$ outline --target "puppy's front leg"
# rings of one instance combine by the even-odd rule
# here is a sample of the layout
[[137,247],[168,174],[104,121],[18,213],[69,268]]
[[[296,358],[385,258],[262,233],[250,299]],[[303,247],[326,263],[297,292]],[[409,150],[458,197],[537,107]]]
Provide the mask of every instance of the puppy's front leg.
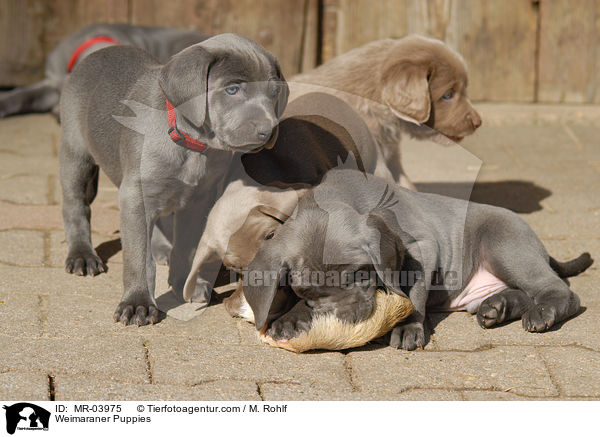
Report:
[[120,225],[124,267],[123,275],[124,291],[123,297],[114,314],[114,320],[126,324],[135,324],[139,325],[153,324],[159,322],[159,313],[152,296],[151,291],[153,291],[156,271],[154,262],[151,255],[150,246],[151,231],[154,223],[150,205],[145,205],[139,181],[124,181],[119,189],[119,200],[121,223]]
[[424,326],[425,316],[425,309],[428,293],[427,289],[423,286],[419,286],[415,285],[411,290],[408,297],[416,310],[406,319],[395,326],[391,332],[389,344],[393,347],[408,350],[413,350],[424,347],[426,342]]
[[432,278],[432,274],[435,270],[435,253],[432,245],[420,244],[421,254],[421,262],[412,257],[407,257],[403,266],[403,270],[407,272],[409,280],[414,274],[415,282],[410,289],[408,296],[415,309],[415,311],[406,319],[395,326],[390,335],[390,346],[407,350],[413,350],[424,347],[426,343],[424,323],[426,312],[426,305]]
[[307,306],[305,300],[300,300],[291,310],[273,322],[267,333],[270,337],[276,340],[288,339],[296,337],[301,333],[309,330],[310,328],[313,316],[313,309]]
[[[199,242],[205,228],[208,213],[212,205],[206,206],[208,195],[196,197],[190,200],[186,206],[175,213],[174,224],[175,222],[173,248],[170,255],[169,268],[169,284],[181,302],[184,302],[184,288],[187,278],[191,271],[195,253]],[[193,295],[196,299],[201,300],[210,296],[212,284],[206,283],[207,290],[197,290]]]
[[206,231],[197,247],[191,271],[186,280],[183,292],[183,297],[185,301],[192,302],[209,302],[213,283],[220,270],[221,262],[217,251],[208,244],[205,240]]

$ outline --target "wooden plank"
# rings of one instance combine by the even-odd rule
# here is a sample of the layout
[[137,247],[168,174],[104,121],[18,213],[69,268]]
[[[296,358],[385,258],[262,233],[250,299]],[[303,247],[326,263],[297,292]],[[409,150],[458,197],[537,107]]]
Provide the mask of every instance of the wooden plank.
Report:
[[540,5],[541,16],[539,62],[538,100],[542,102],[589,103],[600,102],[599,78],[600,54],[597,47],[600,42],[600,0],[580,0],[576,2],[543,0]]
[[126,22],[128,17],[128,0],[1,0],[0,5],[0,86],[17,86],[35,82],[43,77],[44,66],[47,55],[60,41],[71,33],[86,25],[97,22]]
[[[329,31],[325,39],[333,53],[323,51],[325,60],[373,40],[389,37],[399,38],[413,32],[441,39],[464,56],[470,71],[470,95],[473,100],[532,102],[534,97],[537,11],[529,0],[382,0],[375,2],[367,0],[341,0],[330,8],[329,14],[324,16],[323,28]],[[330,25],[326,20],[335,20],[335,26]]]
[[319,7],[318,0],[305,0],[304,18],[302,47],[299,71],[307,71],[315,67],[318,61],[319,47]]
[[451,28],[447,35],[447,42],[463,55],[469,67],[470,79],[469,92],[473,100],[482,101],[498,101],[533,102],[535,95],[535,67],[537,20],[537,10],[532,2],[524,0],[485,1],[473,0],[456,1],[451,10]]
[[0,87],[20,86],[32,83],[42,78],[45,58],[43,40],[44,28],[43,24],[45,8],[42,0],[2,0],[0,4]]
[[65,37],[81,28],[94,23],[104,22],[109,23],[124,22],[128,21],[128,0],[46,0],[45,2],[47,9],[45,23],[45,36],[44,41],[46,54],[48,53]]
[[162,0],[132,0],[131,20],[133,24],[158,25],[194,29],[209,34],[232,32],[246,36],[256,41],[276,56],[281,64],[284,74],[289,77],[298,72],[302,62],[302,53],[303,29],[305,25],[305,0],[240,0],[236,1],[202,0],[174,0],[166,2]]

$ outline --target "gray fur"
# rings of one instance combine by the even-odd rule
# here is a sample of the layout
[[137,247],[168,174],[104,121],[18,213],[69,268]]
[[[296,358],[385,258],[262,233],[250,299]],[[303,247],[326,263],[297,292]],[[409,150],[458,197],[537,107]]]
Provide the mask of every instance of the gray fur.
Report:
[[[415,308],[413,315],[395,327],[390,336],[390,345],[410,350],[425,346],[424,322],[427,306],[448,302],[460,293],[478,268],[484,268],[506,283],[510,288],[483,301],[478,311],[478,320],[485,328],[520,316],[527,331],[543,331],[579,311],[579,299],[551,266],[547,252],[531,228],[517,215],[506,209],[430,194],[412,192],[377,177],[352,170],[330,170],[322,184],[312,190],[300,200],[294,218],[287,221],[270,240],[265,241],[248,269],[248,273],[275,271],[279,280],[288,272],[343,270],[374,270],[387,286],[400,293],[407,293]],[[267,285],[248,282],[244,288],[244,294],[254,313],[258,330],[273,322],[268,333],[275,338],[290,338],[301,332],[315,313],[333,312],[339,319],[351,321],[362,320],[370,315],[375,288],[373,281],[357,282],[346,288],[322,286],[300,287],[275,281]],[[417,272],[425,280],[412,283],[393,283],[384,277],[386,268],[392,271]],[[559,263],[562,269],[573,273],[585,270],[592,262],[589,255],[584,255],[579,266]],[[434,274],[440,271],[457,273],[441,284],[435,282]],[[283,303],[272,304],[275,296],[287,296]],[[282,316],[294,304],[293,310]]]
[[[209,211],[222,189],[222,181],[235,151],[249,151],[272,145],[276,137],[278,117],[287,102],[287,87],[274,57],[254,42],[237,35],[222,34],[187,48],[174,56],[164,66],[143,50],[126,46],[107,47],[86,57],[74,71],[64,87],[61,103],[62,134],[60,152],[60,175],[63,192],[63,214],[68,251],[66,271],[80,275],[96,275],[106,268],[93,249],[90,236],[90,204],[96,193],[98,166],[118,186],[124,266],[124,296],[114,315],[116,321],[141,324],[156,323],[159,316],[154,299],[155,266],[150,249],[153,227],[159,217],[174,213],[173,246],[170,256],[169,282],[178,297],[182,298],[182,289]],[[209,146],[209,150],[199,153],[175,144],[169,137],[165,97],[176,105],[177,128]],[[224,88],[233,83],[239,84],[240,90],[234,95],[227,94]]]

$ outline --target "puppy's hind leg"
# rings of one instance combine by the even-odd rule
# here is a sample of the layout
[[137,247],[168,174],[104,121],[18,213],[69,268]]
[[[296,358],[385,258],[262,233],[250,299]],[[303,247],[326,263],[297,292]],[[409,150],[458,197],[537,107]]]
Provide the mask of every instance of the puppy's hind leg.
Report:
[[[528,302],[519,294],[517,301],[526,307],[518,307],[523,310],[522,321],[525,330],[535,332],[541,332],[577,313],[580,307],[580,302],[578,296],[570,290],[568,286],[550,266],[548,256],[542,244],[532,231],[521,219],[504,221],[504,226],[497,224],[494,235],[486,237],[484,243],[485,257],[494,274],[512,288],[524,292],[532,301]],[[518,311],[513,309],[515,317]]]
[[477,320],[480,326],[484,328],[489,328],[493,326],[504,322],[521,318],[534,304],[533,299],[524,292],[520,290],[508,288],[489,297],[482,302],[477,311]]
[[62,209],[65,233],[68,249],[68,253],[65,263],[66,271],[80,276],[89,275],[94,276],[107,270],[106,266],[92,247],[90,226],[91,210],[90,205],[97,194],[99,168],[86,150],[81,147],[73,147],[63,139],[61,145],[59,154],[60,164],[60,175],[63,198],[63,204]]

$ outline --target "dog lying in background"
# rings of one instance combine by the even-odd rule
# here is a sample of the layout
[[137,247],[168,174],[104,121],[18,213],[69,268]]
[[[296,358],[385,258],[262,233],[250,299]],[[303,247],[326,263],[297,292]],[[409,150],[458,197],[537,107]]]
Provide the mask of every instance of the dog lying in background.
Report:
[[399,39],[386,39],[372,42],[341,55],[308,72],[292,77],[289,82],[307,84],[304,88],[293,85],[291,97],[298,93],[317,90],[335,95],[344,100],[360,113],[378,142],[386,162],[395,179],[401,186],[415,190],[402,168],[400,149],[401,132],[405,132],[418,139],[428,139],[440,133],[456,142],[473,133],[483,122],[467,97],[466,90],[468,82],[466,66],[462,57],[439,40],[412,35]]
[[293,338],[308,330],[314,317],[329,313],[351,324],[369,318],[374,308],[374,293],[380,281],[389,289],[408,296],[415,308],[415,312],[392,330],[389,341],[391,346],[411,350],[425,345],[424,321],[427,306],[448,310],[466,310],[477,314],[477,321],[485,328],[520,317],[526,331],[543,332],[579,311],[579,300],[562,278],[575,275],[587,269],[593,262],[588,252],[564,264],[550,257],[532,229],[516,214],[506,209],[430,194],[412,192],[378,177],[351,170],[333,170],[327,174],[323,183],[308,192],[300,201],[293,217],[284,223],[270,240],[265,240],[245,274],[244,294],[252,310],[257,328],[276,340]]
[[106,269],[92,246],[90,230],[90,205],[97,192],[99,167],[119,189],[120,226],[124,265],[124,295],[114,314],[115,321],[141,325],[158,322],[159,314],[154,295],[156,266],[149,250],[154,226],[159,217],[174,213],[174,243],[170,255],[169,283],[180,300],[197,244],[205,226],[205,212],[210,210],[221,191],[224,177],[236,152],[249,152],[273,145],[277,136],[277,125],[287,103],[287,85],[275,58],[255,42],[234,34],[222,34],[193,45],[176,54],[164,66],[144,50],[127,46],[108,47],[87,56],[69,78],[63,90],[61,101],[62,134],[59,156],[63,203],[63,215],[68,252],[65,264],[67,272],[79,275],[97,275]]
[[353,165],[368,173],[375,174],[393,182],[373,137],[359,115],[341,100],[328,94],[310,93],[290,101],[279,125],[279,135],[273,148],[256,153],[242,155],[239,165],[231,170],[227,178],[230,182],[210,212],[205,230],[198,246],[191,273],[186,282],[184,296],[185,300],[203,302],[208,301],[221,261],[229,268],[238,271],[245,269],[264,240],[270,238],[278,227],[286,220],[307,188],[318,184],[327,171],[343,162],[347,165]]
[[65,79],[78,62],[90,54],[102,48],[115,44],[130,45],[146,50],[158,59],[162,63],[166,63],[171,56],[191,45],[203,40],[208,37],[195,31],[157,27],[137,26],[122,24],[95,24],[85,27],[70,35],[59,43],[48,55],[45,66],[44,79],[37,83],[0,93],[0,118],[22,113],[41,112],[52,111],[54,115],[59,116],[59,98]]

